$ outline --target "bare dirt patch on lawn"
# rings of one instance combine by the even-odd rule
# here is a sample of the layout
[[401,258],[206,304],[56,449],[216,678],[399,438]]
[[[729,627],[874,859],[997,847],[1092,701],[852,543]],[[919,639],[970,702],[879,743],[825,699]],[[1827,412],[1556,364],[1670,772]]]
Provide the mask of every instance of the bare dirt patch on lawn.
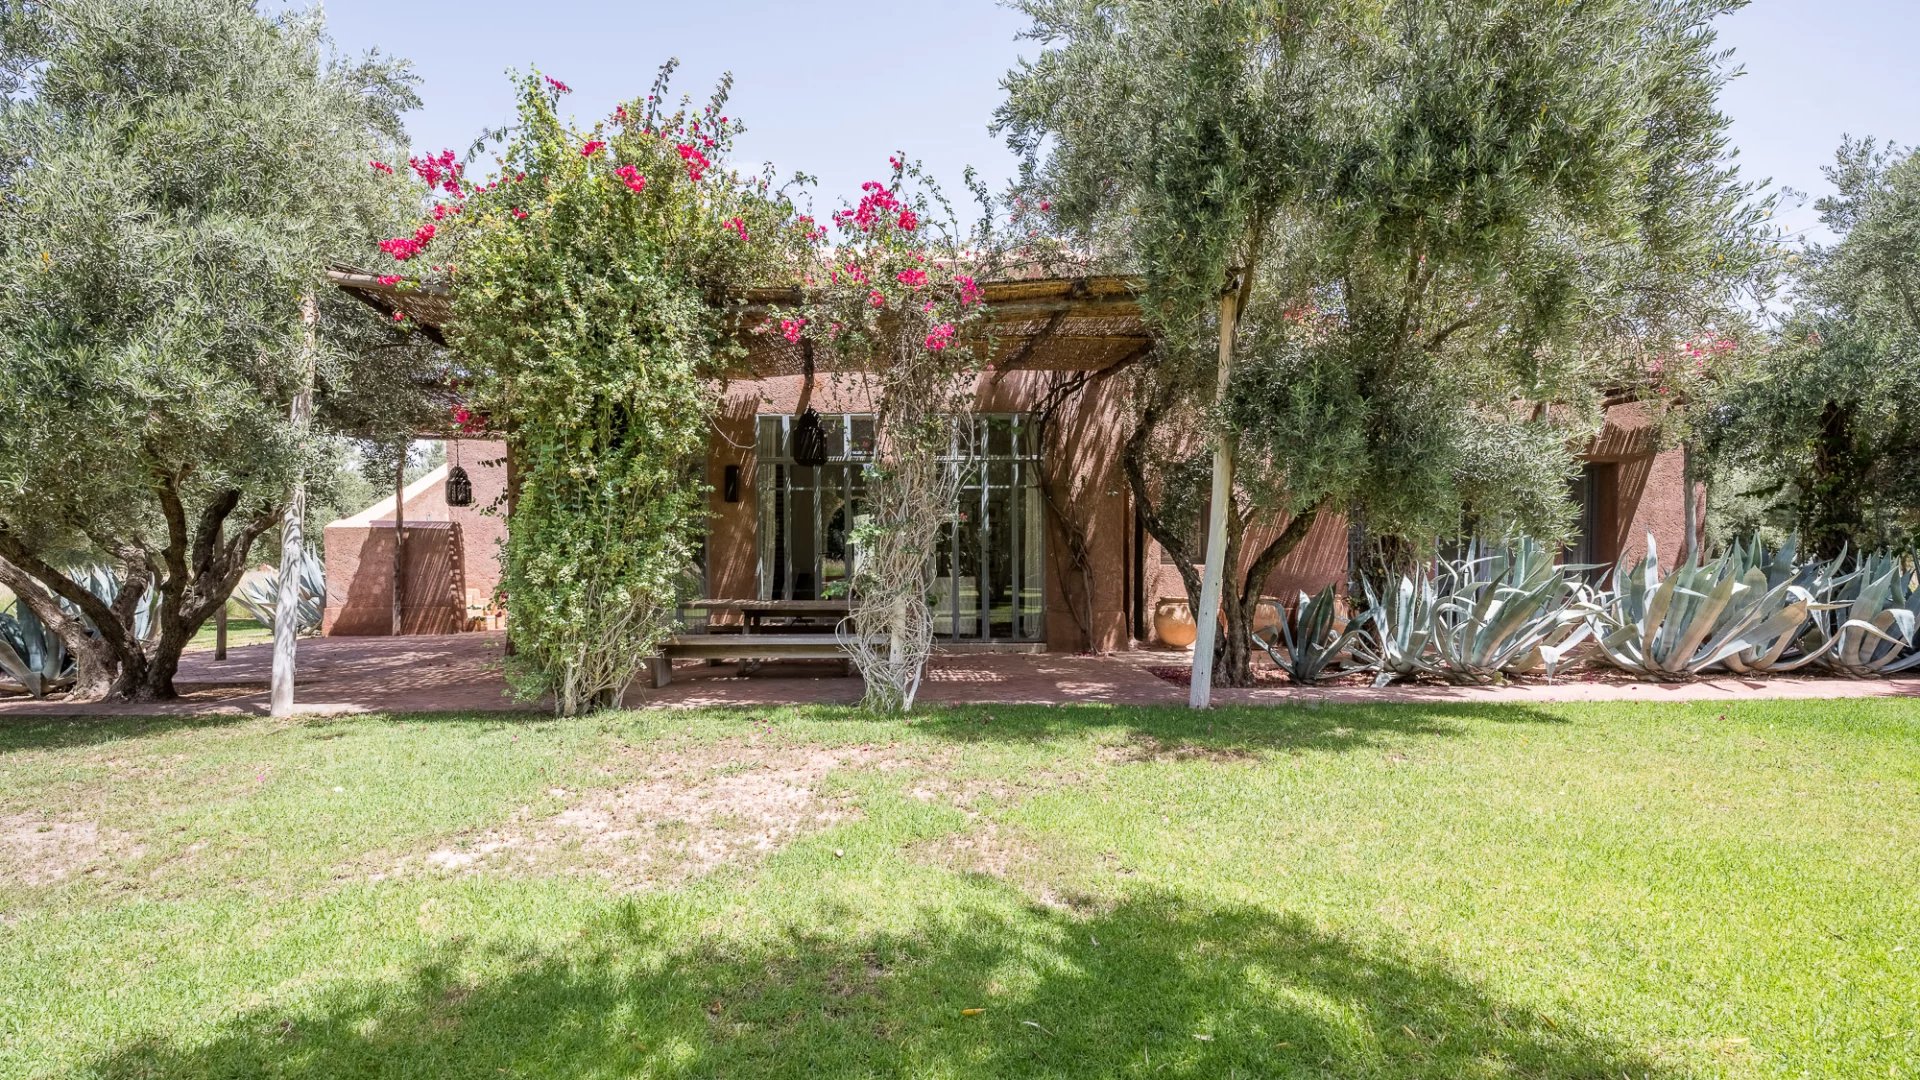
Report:
[[914,847],[915,859],[961,874],[975,874],[995,878],[1019,890],[1037,904],[1054,910],[1084,913],[1100,910],[1108,904],[1075,858],[1064,852],[1045,848],[1017,828],[1003,824],[989,817],[981,817],[965,830]]
[[126,833],[102,827],[90,819],[50,818],[29,812],[0,818],[0,885],[45,886],[104,869],[117,860],[138,856],[140,850]]
[[672,885],[726,866],[754,862],[798,838],[829,827],[855,813],[845,800],[822,793],[824,779],[835,770],[883,767],[895,761],[891,751],[866,747],[761,747],[725,742],[687,750],[648,755],[636,765],[646,778],[618,786],[580,792],[552,789],[546,794],[566,805],[556,813],[540,814],[523,807],[504,825],[398,861],[389,873],[494,871],[591,874],[626,890]]

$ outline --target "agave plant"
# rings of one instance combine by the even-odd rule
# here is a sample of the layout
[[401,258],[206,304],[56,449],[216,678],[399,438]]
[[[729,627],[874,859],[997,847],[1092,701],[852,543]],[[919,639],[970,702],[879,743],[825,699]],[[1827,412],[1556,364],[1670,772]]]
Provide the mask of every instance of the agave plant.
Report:
[[30,696],[40,698],[72,679],[73,663],[62,642],[25,604],[16,600],[11,611],[0,611],[0,672],[22,685]]
[[1353,641],[1352,653],[1376,672],[1375,687],[1418,674],[1440,674],[1440,669],[1433,655],[1434,613],[1439,601],[1438,588],[1431,573],[1423,570],[1413,576],[1403,576],[1384,601],[1364,575],[1360,583],[1367,602],[1367,619],[1371,628]]
[[[326,593],[324,564],[312,551],[303,548],[297,561],[299,591],[296,632],[309,633],[321,626]],[[261,574],[237,588],[232,596],[252,616],[271,630],[276,624],[280,573],[273,571]]]
[[1333,586],[1329,585],[1311,597],[1301,591],[1296,609],[1292,612],[1281,611],[1276,635],[1264,638],[1256,632],[1252,638],[1296,684],[1312,685],[1337,667],[1351,651],[1369,617],[1364,615],[1340,625],[1338,599]]
[[1854,677],[1889,675],[1920,667],[1920,647],[1916,647],[1916,625],[1920,623],[1920,580],[1913,558],[1884,553],[1858,558],[1849,574],[1837,575],[1840,559],[1828,570],[1833,582],[1830,605],[1815,615],[1815,633],[1828,638],[1832,646],[1820,660],[1826,668]]
[[[119,595],[123,580],[116,570],[106,564],[94,564],[74,571],[72,575],[77,582],[105,603],[111,605]],[[154,628],[150,619],[155,590],[149,588],[136,607],[133,627],[136,638],[147,640]]]
[[1490,683],[1511,674],[1543,671],[1551,678],[1565,658],[1589,635],[1587,586],[1573,579],[1572,572],[1582,568],[1555,563],[1554,553],[1532,538],[1523,538],[1488,556],[1443,564],[1444,589],[1434,607],[1434,645],[1438,672],[1453,682]]
[[[1769,554],[1757,533],[1746,545],[1736,541],[1726,556],[1729,572],[1757,589],[1764,580],[1765,596],[1761,604],[1765,618],[1759,629],[1746,635],[1748,645],[1725,657],[1724,666],[1736,673],[1778,673],[1796,670],[1824,657],[1837,643],[1833,636],[1823,632],[1815,616],[1837,606],[1822,599],[1834,585],[1830,567],[1818,561],[1803,564],[1798,561],[1798,536],[1789,536],[1778,550]],[[1739,607],[1731,606],[1720,615],[1723,624],[1739,617]],[[1724,628],[1716,625],[1716,635]]]
[[[1820,567],[1802,567],[1785,578],[1783,571],[1792,560],[1768,562],[1739,547],[1707,564],[1692,556],[1669,573],[1661,572],[1655,541],[1649,535],[1646,556],[1636,568],[1623,562],[1618,571],[1618,586],[1594,612],[1601,650],[1611,663],[1639,677],[1667,680],[1688,678],[1720,666],[1742,665],[1741,670],[1785,670],[1821,656],[1827,649],[1818,638],[1806,639],[1808,621],[1823,605],[1815,596]],[[1787,649],[1806,642],[1798,659],[1781,660]]]

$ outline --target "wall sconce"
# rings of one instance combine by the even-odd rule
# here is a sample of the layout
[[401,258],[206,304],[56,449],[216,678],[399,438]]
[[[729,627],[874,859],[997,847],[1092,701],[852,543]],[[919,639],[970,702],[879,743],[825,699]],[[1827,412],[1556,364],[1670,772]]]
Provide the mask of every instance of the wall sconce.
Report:
[[728,503],[738,503],[740,499],[740,481],[741,467],[737,464],[729,464],[724,467],[723,480],[723,500]]

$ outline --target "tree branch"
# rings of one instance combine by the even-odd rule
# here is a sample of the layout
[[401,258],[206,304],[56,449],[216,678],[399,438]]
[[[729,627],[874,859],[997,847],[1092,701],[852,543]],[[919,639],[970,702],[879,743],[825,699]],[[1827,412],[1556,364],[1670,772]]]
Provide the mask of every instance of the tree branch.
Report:
[[1200,575],[1194,570],[1194,560],[1185,540],[1175,535],[1156,510],[1144,472],[1144,452],[1146,443],[1158,421],[1159,407],[1151,403],[1143,412],[1124,448],[1122,458],[1129,485],[1147,531],[1174,559],[1191,603],[1197,603],[1202,587]]
[[192,570],[196,580],[209,572],[225,521],[237,506],[242,495],[239,490],[230,488],[221,492],[203,509],[195,533],[192,548]]
[[1267,544],[1253,562],[1240,598],[1244,610],[1257,602],[1264,583],[1281,561],[1295,550],[1312,529],[1321,511],[1321,504],[1317,503],[1293,517],[1277,536]]
[[1477,319],[1473,316],[1467,316],[1456,320],[1442,328],[1429,338],[1423,347],[1426,352],[1436,352],[1451,335],[1473,324]]
[[55,595],[74,605],[116,650],[125,651],[130,647],[121,625],[115,618],[113,609],[103,600],[43,560],[4,527],[0,525],[0,556]]

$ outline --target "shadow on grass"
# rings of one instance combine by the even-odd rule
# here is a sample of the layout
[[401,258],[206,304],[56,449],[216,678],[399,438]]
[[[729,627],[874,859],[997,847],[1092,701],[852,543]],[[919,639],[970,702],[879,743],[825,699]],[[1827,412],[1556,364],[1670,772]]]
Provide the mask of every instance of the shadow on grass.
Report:
[[157,737],[176,732],[228,726],[258,719],[252,716],[227,714],[207,715],[64,715],[20,713],[0,716],[0,753],[84,747],[125,740]]
[[[267,718],[254,714],[218,714],[96,715],[0,714],[0,754],[23,751],[77,748],[257,722]],[[445,724],[478,727],[513,725],[557,721],[551,712],[470,711],[425,713],[353,713],[296,717],[295,728],[318,738],[328,738],[330,730],[351,724],[372,722],[387,723]]]
[[[1171,752],[1183,746],[1224,753],[1304,750],[1327,751],[1359,750],[1412,737],[1456,737],[1468,734],[1471,722],[1565,725],[1565,716],[1529,705],[1386,703],[1364,704],[1224,707],[1198,712],[1179,707],[1105,706],[974,706],[934,708],[913,714],[912,721],[916,729],[959,744],[1018,743],[1041,745],[1081,738],[1089,731],[1112,730],[1125,731],[1131,740],[1152,743]],[[818,721],[878,719],[855,711],[816,708],[796,711],[797,716]]]
[[[1361,749],[1408,736],[1442,737],[1463,735],[1468,721],[1563,724],[1566,718],[1541,708],[1516,704],[1377,703],[1371,704],[1226,706],[1198,713],[1178,706],[1085,705],[991,705],[926,707],[904,718],[881,716],[852,707],[820,705],[715,706],[702,712],[748,720],[785,717],[835,727],[865,724],[877,729],[910,722],[918,731],[958,743],[1025,743],[1039,745],[1080,738],[1091,730],[1120,729],[1170,749],[1188,745],[1218,751],[1328,750]],[[256,715],[0,715],[0,752],[74,748],[258,721]],[[360,713],[306,718],[300,726],[322,733],[336,726],[370,722],[485,727],[566,722],[547,711],[451,711],[435,712]],[[624,714],[672,718],[686,715],[671,709]]]
[[180,1041],[158,1033],[89,1062],[91,1075],[121,1078],[412,1076],[1117,1076],[1613,1077],[1663,1075],[1661,1068],[1628,1048],[1549,1021],[1526,1005],[1504,1003],[1440,967],[1354,946],[1294,918],[1246,907],[1203,907],[1164,893],[1129,901],[1102,915],[1081,919],[1044,908],[1009,909],[974,903],[904,933],[848,938],[793,933],[753,947],[696,942],[661,951],[668,901],[632,902],[584,934],[569,952],[473,956],[454,949],[421,964],[397,983],[359,983],[333,989],[308,1006],[237,1014],[208,1039]]

